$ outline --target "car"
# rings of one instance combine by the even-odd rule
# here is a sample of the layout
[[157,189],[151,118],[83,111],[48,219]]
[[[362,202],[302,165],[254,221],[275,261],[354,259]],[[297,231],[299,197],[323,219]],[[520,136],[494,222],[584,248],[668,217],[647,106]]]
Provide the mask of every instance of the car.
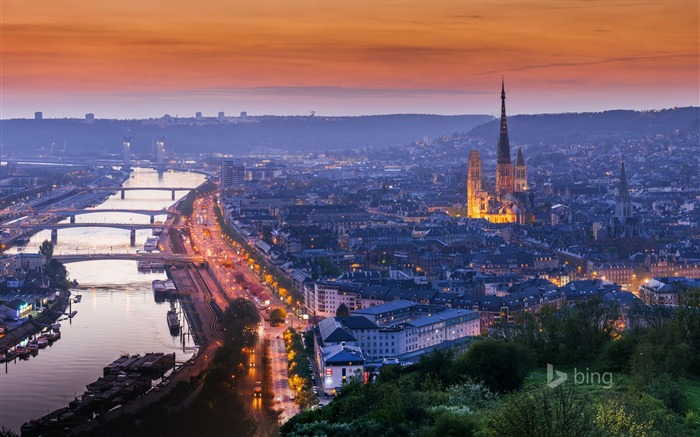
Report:
[[324,406],[323,405],[320,401],[318,404],[319,409],[320,408]]
[[294,392],[292,392],[289,397],[290,400],[295,400],[296,398],[296,393]]

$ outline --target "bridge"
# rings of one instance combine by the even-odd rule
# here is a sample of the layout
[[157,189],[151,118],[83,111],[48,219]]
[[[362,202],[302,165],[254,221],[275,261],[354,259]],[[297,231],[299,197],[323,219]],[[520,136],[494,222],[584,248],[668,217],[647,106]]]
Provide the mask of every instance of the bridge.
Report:
[[129,230],[130,232],[130,245],[135,247],[136,230],[149,229],[160,229],[164,226],[161,224],[135,224],[113,223],[21,223],[18,225],[8,225],[7,228],[21,229],[22,231],[40,229],[40,230],[47,229],[51,230],[51,240],[55,245],[57,241],[58,229],[73,228],[83,228],[94,227],[113,228]]
[[45,214],[49,214],[70,217],[70,223],[75,223],[75,216],[80,215],[98,213],[107,213],[111,212],[140,214],[150,216],[150,222],[154,223],[155,219],[155,215],[166,215],[169,211],[166,209],[157,210],[137,209],[121,209],[117,208],[113,209],[61,209],[53,208],[55,209],[35,210],[19,210],[18,213],[23,214],[31,214],[34,216]]
[[125,199],[125,191],[171,191],[171,200],[175,200],[175,191],[190,191],[196,188],[193,187],[191,188],[181,187],[82,187],[78,190],[87,191],[109,191],[107,192],[120,191],[121,193],[121,199]]
[[151,253],[145,254],[106,253],[105,253],[99,253],[95,254],[77,254],[55,255],[52,257],[63,263],[68,263],[95,260],[119,260],[144,261],[174,263],[200,263],[204,262],[204,257],[200,255],[167,254],[163,253],[155,254]]

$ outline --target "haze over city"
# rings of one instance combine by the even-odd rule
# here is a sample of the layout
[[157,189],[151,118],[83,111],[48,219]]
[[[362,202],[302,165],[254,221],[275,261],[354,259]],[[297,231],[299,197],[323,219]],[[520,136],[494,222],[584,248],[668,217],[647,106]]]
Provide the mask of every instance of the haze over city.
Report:
[[510,114],[599,111],[610,109],[653,109],[698,105],[699,36],[697,0],[651,1],[438,1],[426,2],[398,0],[380,2],[318,1],[270,2],[164,1],[4,1],[2,8],[2,95],[0,118],[30,118],[35,111],[43,111],[48,118],[81,117],[89,111],[99,118],[147,118],[170,114],[190,117],[196,110],[212,116],[218,112],[280,115],[293,114],[353,115],[390,113],[495,114],[493,103],[503,74],[511,91]]

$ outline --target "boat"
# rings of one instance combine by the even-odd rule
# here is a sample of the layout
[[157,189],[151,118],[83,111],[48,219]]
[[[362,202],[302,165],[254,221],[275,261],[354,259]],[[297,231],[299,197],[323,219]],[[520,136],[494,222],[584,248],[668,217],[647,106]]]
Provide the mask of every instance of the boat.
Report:
[[149,252],[158,249],[158,242],[159,238],[156,236],[150,236],[152,237],[147,237],[146,241],[144,244],[144,250],[149,251]]
[[51,328],[55,331],[59,331],[61,327],[61,325],[60,323],[56,323],[52,325],[51,324]]
[[167,313],[167,321],[171,334],[175,335],[179,334],[180,329],[180,325],[176,311],[170,310]]
[[41,349],[45,348],[48,345],[49,341],[48,337],[45,335],[41,335],[37,340],[38,347]]
[[76,295],[76,297],[74,299],[74,303],[80,303],[82,298],[82,295],[78,294],[80,295]]
[[173,281],[171,280],[164,280],[163,283],[165,289],[165,293],[168,295],[172,295],[173,293],[177,293],[177,289]]
[[152,281],[152,288],[155,294],[158,295],[164,295],[166,292],[166,287],[164,281],[156,279]]
[[22,246],[26,245],[30,242],[30,238],[25,236],[23,236],[16,239],[15,242],[17,245]]
[[71,312],[68,317],[71,318],[73,318],[76,314],[77,316],[77,310],[75,310]]

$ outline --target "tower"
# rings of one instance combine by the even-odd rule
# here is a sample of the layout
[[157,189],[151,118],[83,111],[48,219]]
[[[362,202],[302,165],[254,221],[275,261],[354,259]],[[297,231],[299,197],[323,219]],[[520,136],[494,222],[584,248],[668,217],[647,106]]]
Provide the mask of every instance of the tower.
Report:
[[482,166],[479,153],[477,150],[472,150],[469,155],[468,162],[467,189],[467,217],[472,218],[478,218],[480,215],[479,203],[477,197],[477,193],[482,189],[481,185],[482,179]]
[[498,196],[508,193],[512,193],[514,190],[513,166],[511,162],[510,149],[508,135],[505,102],[504,80],[502,78],[502,87],[501,98],[502,102],[500,126],[500,133],[497,151],[496,184],[496,191]]
[[123,168],[125,171],[129,171],[130,167],[130,154],[131,156],[130,147],[131,146],[130,141],[131,137],[124,137],[123,142]]
[[627,218],[632,218],[632,207],[627,184],[624,163],[624,159],[621,164],[619,189],[615,209],[615,216],[619,219],[620,223],[625,224]]
[[229,158],[223,158],[221,165],[220,179],[221,197],[241,197],[244,192],[245,172],[245,165],[238,160]]
[[523,158],[521,148],[518,148],[518,152],[514,169],[514,192],[525,192],[527,189],[527,178],[526,165]]
[[157,137],[156,142],[156,148],[157,164],[158,168],[162,167],[164,163],[165,153],[164,141],[164,137]]

